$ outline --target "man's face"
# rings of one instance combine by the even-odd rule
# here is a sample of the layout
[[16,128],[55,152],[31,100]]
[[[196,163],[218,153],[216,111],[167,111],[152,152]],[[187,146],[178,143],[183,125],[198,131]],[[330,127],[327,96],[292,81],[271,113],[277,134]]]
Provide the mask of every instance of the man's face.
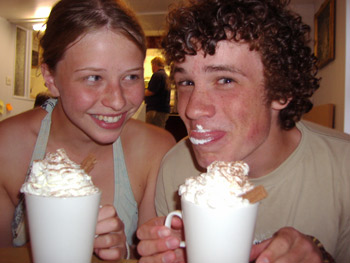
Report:
[[208,55],[204,57],[202,51],[194,56],[186,56],[185,61],[181,63],[176,63],[174,77],[178,92],[178,111],[186,126],[197,160],[202,167],[206,167],[215,160],[228,161],[244,160],[250,163],[264,153],[264,149],[269,149],[267,141],[272,123],[278,117],[273,112],[270,105],[266,102],[264,84],[263,67],[260,56],[256,51],[249,51],[248,45],[229,41],[222,41],[217,44],[216,53],[212,56]]

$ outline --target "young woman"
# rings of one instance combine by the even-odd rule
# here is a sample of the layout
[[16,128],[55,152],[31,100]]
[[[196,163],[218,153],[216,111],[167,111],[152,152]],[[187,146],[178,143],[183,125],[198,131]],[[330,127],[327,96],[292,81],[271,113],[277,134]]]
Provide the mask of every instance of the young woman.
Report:
[[19,246],[25,242],[21,235],[24,231],[20,229],[23,209],[19,190],[25,179],[33,160],[43,158],[46,152],[54,152],[59,148],[64,148],[70,159],[80,164],[88,154],[92,154],[98,159],[90,174],[95,185],[102,190],[101,208],[96,232],[95,253],[103,259],[118,259],[126,256],[127,244],[133,245],[133,236],[138,225],[155,216],[154,202],[155,182],[162,157],[175,142],[172,136],[164,130],[130,118],[137,110],[144,98],[143,64],[146,50],[143,31],[130,10],[117,0],[62,0],[55,5],[47,22],[47,29],[41,40],[41,45],[43,50],[41,67],[43,76],[50,93],[58,99],[51,99],[41,107],[26,112],[0,122],[0,144],[2,148],[0,155],[0,214],[0,246],[10,246],[13,242]]

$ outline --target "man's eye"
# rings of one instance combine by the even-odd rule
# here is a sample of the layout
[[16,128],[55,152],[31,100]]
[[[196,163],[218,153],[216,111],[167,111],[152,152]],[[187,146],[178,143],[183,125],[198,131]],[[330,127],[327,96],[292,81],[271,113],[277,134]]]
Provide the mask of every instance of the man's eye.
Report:
[[221,84],[228,84],[236,82],[232,79],[230,78],[229,78],[222,78],[218,80],[218,83]]
[[100,80],[102,78],[100,76],[96,75],[90,75],[92,76],[88,76],[87,79],[88,81],[95,82]]
[[178,87],[183,86],[193,86],[194,84],[194,82],[192,81],[187,80],[183,81],[179,81],[177,82],[176,83]]

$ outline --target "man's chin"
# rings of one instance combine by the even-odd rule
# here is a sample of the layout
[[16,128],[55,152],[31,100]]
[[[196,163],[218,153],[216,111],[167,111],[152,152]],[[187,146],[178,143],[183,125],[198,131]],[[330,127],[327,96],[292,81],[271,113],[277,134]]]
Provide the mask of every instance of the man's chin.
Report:
[[211,153],[201,153],[195,150],[194,149],[195,155],[197,162],[201,167],[206,169],[211,163],[217,160],[218,160],[218,156]]

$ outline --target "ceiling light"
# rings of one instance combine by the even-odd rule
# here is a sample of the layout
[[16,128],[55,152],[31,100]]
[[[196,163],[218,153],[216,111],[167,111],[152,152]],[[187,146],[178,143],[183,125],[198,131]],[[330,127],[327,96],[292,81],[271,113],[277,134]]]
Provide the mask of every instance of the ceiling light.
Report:
[[33,30],[36,31],[45,31],[46,27],[46,24],[40,23],[35,24],[33,26]]

